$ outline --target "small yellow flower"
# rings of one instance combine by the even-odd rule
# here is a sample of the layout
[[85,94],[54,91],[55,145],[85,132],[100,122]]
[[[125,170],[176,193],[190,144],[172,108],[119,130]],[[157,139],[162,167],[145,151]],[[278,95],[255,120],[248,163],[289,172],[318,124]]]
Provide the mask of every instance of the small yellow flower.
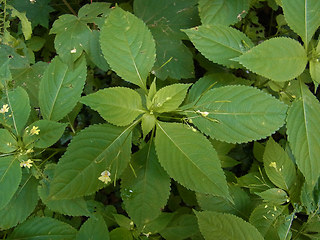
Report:
[[110,182],[111,180],[110,175],[112,174],[108,171],[106,170],[102,172],[100,177],[98,179],[106,184]]
[[33,135],[39,135],[40,130],[37,126],[33,126],[31,130],[30,129],[30,133],[31,137]]
[[195,112],[200,114],[204,117],[208,116],[209,114],[209,112],[204,111],[206,112],[200,112],[202,111],[198,110]]
[[276,162],[271,162],[269,165],[269,166],[274,168],[277,169],[277,165]]
[[9,111],[9,109],[8,104],[4,104],[0,110],[0,113],[4,113],[3,114]]
[[34,162],[30,159],[26,160],[28,161],[23,161],[20,163],[20,167],[26,167],[30,169],[31,166],[32,168],[32,163]]

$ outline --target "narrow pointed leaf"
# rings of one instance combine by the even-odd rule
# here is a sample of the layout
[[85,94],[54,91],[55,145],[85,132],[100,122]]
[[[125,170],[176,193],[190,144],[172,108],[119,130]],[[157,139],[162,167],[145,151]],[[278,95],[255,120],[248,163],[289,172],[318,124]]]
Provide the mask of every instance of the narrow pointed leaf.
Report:
[[12,234],[10,234],[9,239],[12,240],[24,239],[27,240],[39,239],[62,240],[60,239],[69,240],[74,240],[76,236],[77,230],[72,227],[68,224],[49,217],[34,217],[15,228]]
[[238,58],[239,62],[244,66],[253,72],[263,76],[272,80],[281,82],[290,80],[299,76],[304,70],[306,66],[307,62],[307,56],[305,51],[298,41],[288,38],[282,37],[280,38],[274,38],[265,41],[253,48],[248,51]]
[[40,84],[39,97],[39,102],[41,113],[44,119],[47,120],[59,121],[70,112],[71,112],[80,98],[84,85],[86,78],[86,64],[84,56],[78,60],[72,68],[67,65],[61,61],[57,56],[49,65],[45,72]]
[[201,26],[185,30],[184,31],[188,36],[196,48],[208,59],[216,63],[224,65],[228,67],[235,68],[240,68],[241,65],[232,59],[240,56],[252,47],[253,47],[253,44],[249,38],[243,33],[233,28],[227,26],[219,25],[211,25],[209,26]]
[[142,21],[132,14],[121,9],[120,7],[117,7],[112,10],[101,30],[100,38],[101,48],[104,55],[111,68],[121,77],[125,80],[135,84],[146,90],[146,79],[154,64],[155,60],[155,44],[152,36],[146,25]]
[[305,84],[300,82],[300,90],[301,98],[300,98],[293,102],[288,112],[287,123],[287,131],[289,143],[296,160],[297,165],[299,169],[303,174],[307,182],[313,186],[317,182],[320,175],[320,164],[319,160],[320,154],[320,141],[319,137],[320,131],[318,124],[320,120],[320,103],[316,98],[309,90]]
[[194,124],[204,133],[218,140],[233,143],[238,143],[261,139],[273,133],[283,125],[286,117],[287,106],[273,97],[255,88],[244,86],[227,86],[210,90],[203,95],[193,108],[195,113],[187,113]]
[[202,212],[195,212],[198,219],[198,223],[202,234],[206,240],[214,239],[217,240],[233,239],[242,240],[262,240],[264,239],[257,229],[249,223],[238,217],[234,215],[214,212],[206,211]]
[[108,88],[104,89],[92,94],[82,97],[81,102],[87,105],[98,112],[105,120],[115,125],[120,126],[125,126],[133,122],[138,116],[144,112],[142,105],[142,101],[140,95],[135,91],[131,89],[123,87],[117,87],[115,88]]
[[142,149],[133,156],[132,167],[136,173],[130,168],[127,169],[122,178],[121,187],[121,193],[125,208],[132,220],[139,226],[143,226],[160,215],[161,209],[165,206],[170,194],[170,178],[160,165],[153,145],[149,143]]
[[127,166],[131,152],[131,127],[123,128],[117,127],[107,124],[101,125],[93,125],[81,131],[70,143],[66,152],[60,160],[56,168],[54,176],[50,188],[50,193],[49,200],[64,199],[71,199],[82,196],[91,194],[103,187],[103,183],[98,179],[103,171],[108,170],[111,174],[111,179],[113,180],[119,177],[122,172]]
[[219,160],[216,152],[213,148],[211,144],[202,134],[195,132],[190,128],[188,128],[181,124],[175,123],[169,123],[157,122],[157,128],[155,142],[157,153],[160,163],[172,178],[174,179],[184,186],[197,192],[208,193],[224,197],[230,199],[226,180]]
[[233,1],[223,0],[199,0],[199,14],[203,25],[210,25],[215,24],[230,25],[235,23],[239,21],[246,16],[247,11],[249,10],[250,4],[250,0],[237,0]]
[[10,201],[0,212],[0,229],[7,229],[11,228],[15,226],[19,223],[22,223],[34,210],[38,202],[38,198],[37,189],[38,182],[35,178],[28,174],[24,173],[22,180],[19,187],[14,195]]
[[14,194],[18,188],[19,184],[21,180],[22,174],[21,168],[17,159],[13,156],[8,156],[6,157],[1,157],[0,160],[0,190],[1,194],[0,195],[0,209],[1,209],[7,205]]
[[294,183],[296,178],[296,169],[294,164],[285,151],[285,150],[270,137],[269,141],[267,143],[263,157],[263,160],[266,173],[270,180],[277,186],[288,191]]
[[305,45],[307,46],[315,32],[320,25],[320,2],[317,0],[282,0],[282,6],[285,18],[288,24],[302,39]]

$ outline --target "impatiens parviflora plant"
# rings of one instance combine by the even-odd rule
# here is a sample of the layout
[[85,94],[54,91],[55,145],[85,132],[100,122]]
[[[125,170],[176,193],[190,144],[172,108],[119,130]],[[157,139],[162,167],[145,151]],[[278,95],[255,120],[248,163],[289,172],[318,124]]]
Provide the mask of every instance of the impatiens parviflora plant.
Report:
[[[49,32],[55,35],[54,43],[57,54],[49,63],[38,62],[30,66],[34,57],[31,47],[23,46],[27,57],[21,57],[12,47],[12,36],[7,34],[1,47],[5,59],[0,68],[0,122],[3,127],[0,131],[0,230],[6,230],[10,239],[33,239],[39,235],[54,239],[155,239],[161,237],[168,239],[291,239],[317,239],[319,235],[319,217],[320,133],[317,124],[320,120],[320,107],[318,99],[308,88],[311,81],[317,88],[319,81],[319,45],[313,37],[320,24],[320,3],[315,0],[285,0],[268,3],[282,8],[285,21],[293,31],[289,36],[280,35],[258,42],[250,39],[246,21],[251,21],[249,12],[264,1],[169,0],[157,1],[134,0],[132,13],[107,3],[94,3],[83,6],[76,15],[64,14],[55,21]],[[124,83],[92,91],[85,88],[91,85],[89,65],[105,71],[112,70]],[[247,172],[237,175],[229,169],[241,163],[228,155],[229,151],[245,145],[253,146],[252,151],[255,159]],[[117,213],[116,208],[105,206],[94,197],[118,185],[126,216]],[[102,120],[77,131],[74,124],[82,104],[97,112]],[[198,55],[194,57],[208,73],[198,80],[178,81],[169,80],[194,77],[192,54],[184,43],[188,38],[205,60]],[[53,157],[62,150],[50,146],[63,142],[67,131],[73,138],[57,162]],[[176,201],[177,191],[186,206],[182,207]],[[26,41],[28,29],[21,27]],[[74,220],[69,222],[63,215],[72,216]],[[309,216],[303,223],[301,215]],[[31,23],[23,17],[24,25]],[[227,8],[216,8],[224,3]],[[29,1],[32,6],[40,3]],[[240,73],[243,78],[234,76]]]

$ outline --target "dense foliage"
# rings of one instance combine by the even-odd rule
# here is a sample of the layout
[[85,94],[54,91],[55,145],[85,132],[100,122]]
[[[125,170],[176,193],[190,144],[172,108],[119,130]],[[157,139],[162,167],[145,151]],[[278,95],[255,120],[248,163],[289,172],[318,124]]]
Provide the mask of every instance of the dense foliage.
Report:
[[0,0],[0,238],[5,239],[175,239],[244,239],[297,240],[320,239],[320,127],[320,107],[318,89],[320,81],[320,44],[318,40],[320,21],[320,0],[148,0],[116,1]]

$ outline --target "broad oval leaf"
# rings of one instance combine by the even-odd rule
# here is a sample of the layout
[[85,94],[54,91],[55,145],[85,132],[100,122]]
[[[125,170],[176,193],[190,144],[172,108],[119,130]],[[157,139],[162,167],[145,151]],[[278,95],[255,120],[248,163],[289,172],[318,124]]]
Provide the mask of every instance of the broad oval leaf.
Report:
[[119,7],[112,10],[101,30],[100,38],[101,48],[104,55],[111,68],[121,77],[125,80],[135,84],[146,90],[146,79],[154,64],[155,60],[155,44],[152,36],[149,30],[142,20],[141,20],[132,14],[123,10]]
[[272,134],[283,125],[286,117],[287,106],[273,97],[255,88],[246,86],[227,86],[210,90],[203,95],[196,103],[193,107],[193,111],[187,113],[194,124],[204,133],[218,140],[233,143],[242,143],[260,139]]
[[263,161],[266,173],[269,179],[277,186],[288,191],[294,183],[296,178],[296,169],[294,164],[282,147],[278,144],[271,137],[267,143],[263,157]]
[[6,96],[7,97],[0,100],[0,108],[4,107],[2,106],[6,104],[8,108],[8,112],[2,113],[0,115],[4,114],[4,117],[1,116],[0,121],[0,123],[3,123],[5,125],[10,125],[13,129],[14,134],[18,136],[21,136],[23,130],[28,120],[30,113],[31,109],[27,92],[21,87],[18,87],[13,90],[7,92]]
[[286,207],[286,206],[274,204],[272,203],[265,203],[267,204],[262,204],[257,206],[253,211],[250,216],[249,222],[258,229],[260,233],[265,237],[269,230],[277,219],[278,217],[283,211]]
[[84,49],[87,48],[90,36],[92,33],[91,29],[87,26],[86,22],[82,20],[74,15],[68,14],[63,14],[54,22],[49,34],[56,34],[55,40],[54,42],[56,51],[63,62],[67,63],[71,63],[77,60],[81,55]]
[[39,239],[62,240],[60,239],[69,240],[74,240],[76,236],[77,230],[72,227],[68,224],[49,217],[34,217],[25,222],[14,229],[11,235],[10,233],[9,239],[12,240],[24,239],[28,240]]
[[173,84],[162,88],[158,91],[157,91],[152,100],[152,105],[150,110],[160,113],[173,111],[177,109],[183,101],[191,84]]
[[[45,148],[49,147],[58,141],[64,132],[65,128],[66,128],[67,124],[63,123],[59,123],[54,121],[44,120],[38,120],[27,127],[25,133],[23,137],[24,144],[30,146],[34,146],[38,148]],[[33,127],[37,127],[39,131],[40,130],[38,135],[30,135],[30,131]]]
[[11,228],[15,226],[19,223],[22,223],[34,210],[38,202],[38,198],[37,189],[38,181],[31,175],[24,172],[20,185],[16,192],[13,196],[8,204],[4,208],[0,210],[0,229],[7,229]]
[[289,38],[283,37],[278,38],[274,38],[265,41],[251,49],[238,58],[239,62],[244,66],[255,73],[270,79],[274,81],[279,81],[281,82],[290,80],[299,76],[304,70],[306,66],[307,62],[307,57],[306,53],[304,49],[298,41]]
[[320,104],[316,97],[311,93],[306,85],[300,82],[300,88],[301,98],[294,101],[288,111],[287,124],[287,131],[289,143],[296,160],[297,166],[304,176],[307,182],[313,186],[317,182],[320,175],[320,164],[319,160],[320,152],[320,131],[319,127],[320,117]]
[[149,143],[145,147],[135,154],[133,156],[132,167],[127,169],[122,178],[121,187],[121,193],[125,208],[131,218],[137,226],[143,226],[160,215],[161,209],[165,206],[170,194],[170,178],[160,165],[154,148],[153,143]]
[[203,25],[210,25],[215,24],[230,25],[235,23],[245,17],[248,10],[250,6],[250,0],[237,0],[233,1],[227,0],[199,0],[199,14]]
[[14,151],[18,148],[16,139],[10,133],[7,129],[0,129],[0,153],[9,153]]
[[284,14],[286,20],[288,24],[302,39],[305,45],[307,46],[315,32],[320,25],[320,1],[316,0],[281,0]]
[[70,143],[66,152],[62,157],[57,165],[53,179],[50,188],[50,194],[47,200],[66,199],[71,199],[91,194],[103,187],[102,182],[98,179],[103,171],[108,170],[111,174],[111,180],[117,179],[126,167],[130,159],[131,149],[131,134],[132,126],[125,128],[118,127],[107,124],[93,125],[81,131]]
[[264,239],[257,229],[254,226],[240,218],[234,215],[208,211],[204,211],[202,212],[196,212],[197,217],[200,230],[205,239],[208,240],[214,239],[217,240],[233,239],[242,240],[264,240]]
[[14,194],[17,190],[22,177],[22,173],[21,168],[19,165],[19,161],[13,156],[8,156],[6,157],[1,157],[0,160],[0,193],[1,191],[0,198],[0,209],[1,209],[7,205]]
[[157,127],[155,141],[156,150],[160,163],[172,178],[174,179],[184,186],[197,192],[206,193],[224,197],[230,199],[226,180],[219,160],[216,152],[209,141],[204,136],[198,132],[194,132],[191,128],[188,128],[181,124],[175,123],[171,123],[157,122]]
[[181,0],[177,1],[173,0],[148,0],[148,4],[146,4],[145,0],[135,0],[133,4],[134,12],[136,16],[143,20],[151,31],[156,44],[156,61],[152,72],[159,78],[163,80],[170,78],[177,79],[194,77],[193,57],[191,51],[184,44],[181,40],[185,39],[185,34],[180,29],[189,28],[200,24],[197,8],[197,0]]
[[114,88],[108,88],[100,90],[98,92],[82,97],[80,102],[87,105],[98,112],[105,120],[115,125],[120,126],[125,126],[131,123],[141,114],[145,112],[142,106],[142,101],[140,95],[135,91],[131,89],[123,87],[116,87]]
[[73,68],[69,67],[64,63],[56,56],[49,65],[45,72],[40,84],[39,95],[39,103],[42,115],[45,120],[59,121],[70,112],[71,112],[80,98],[84,85],[86,78],[86,62],[84,57],[82,57],[74,64]]
[[277,188],[272,188],[257,194],[258,195],[262,198],[264,202],[271,203],[278,205],[285,204],[289,202],[289,199],[287,194],[284,190]]
[[232,59],[240,56],[254,46],[250,39],[243,33],[231,27],[220,25],[211,25],[209,26],[201,26],[189,29],[183,30],[188,36],[197,49],[208,59],[216,63],[224,65],[231,68],[241,68],[240,64]]
[[233,199],[233,203],[229,201],[225,201],[225,198],[206,194],[197,193],[196,195],[198,203],[202,210],[220,212],[228,213],[236,215],[243,218],[248,218],[251,210],[251,201],[249,195],[243,190],[239,187],[234,185],[229,185],[230,194]]
[[90,214],[87,204],[83,197],[81,197],[73,199],[63,199],[53,200],[48,199],[48,198],[50,191],[50,184],[52,180],[56,164],[47,164],[43,174],[47,176],[47,178],[43,178],[43,179],[38,187],[38,194],[44,204],[52,211],[60,213],[65,215],[72,216],[89,216]]
[[77,235],[76,240],[101,239],[106,240],[110,240],[108,228],[102,216],[98,215],[94,215],[88,219],[81,227]]

